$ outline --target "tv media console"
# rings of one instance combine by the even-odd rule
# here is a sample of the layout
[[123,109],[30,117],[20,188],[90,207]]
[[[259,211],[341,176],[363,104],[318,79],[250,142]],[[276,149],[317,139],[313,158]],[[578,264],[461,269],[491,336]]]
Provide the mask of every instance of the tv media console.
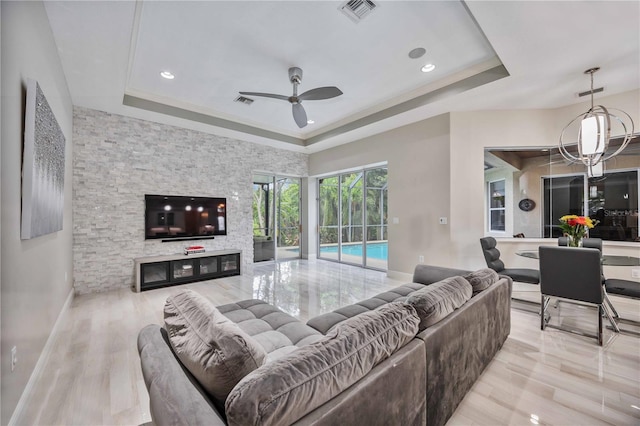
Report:
[[241,275],[241,250],[218,250],[186,255],[180,254],[142,257],[134,259],[135,267],[135,291],[138,292],[163,287],[236,275]]

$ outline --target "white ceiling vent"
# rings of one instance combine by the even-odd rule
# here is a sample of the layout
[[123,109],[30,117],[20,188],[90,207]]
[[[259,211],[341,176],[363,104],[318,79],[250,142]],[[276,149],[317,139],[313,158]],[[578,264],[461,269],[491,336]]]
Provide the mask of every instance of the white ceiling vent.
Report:
[[243,96],[239,96],[233,101],[235,102],[239,102],[247,105],[251,105],[254,101],[254,100]]
[[379,5],[370,0],[349,0],[342,4],[339,8],[343,13],[353,21],[357,23],[366,17],[378,7]]

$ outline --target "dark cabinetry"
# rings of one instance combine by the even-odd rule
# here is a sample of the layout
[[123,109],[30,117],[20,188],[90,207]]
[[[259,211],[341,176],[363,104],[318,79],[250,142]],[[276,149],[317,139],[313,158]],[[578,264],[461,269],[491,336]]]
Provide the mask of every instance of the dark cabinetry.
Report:
[[179,254],[167,256],[156,256],[135,259],[136,269],[136,291],[142,291],[162,287],[235,275],[240,275],[241,251],[212,251],[188,256]]

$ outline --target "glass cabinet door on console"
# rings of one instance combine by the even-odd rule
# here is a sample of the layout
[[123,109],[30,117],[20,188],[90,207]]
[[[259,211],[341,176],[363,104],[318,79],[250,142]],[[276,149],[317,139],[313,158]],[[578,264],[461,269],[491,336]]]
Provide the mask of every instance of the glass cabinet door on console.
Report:
[[199,274],[203,276],[208,275],[214,275],[219,272],[218,263],[218,257],[210,257],[208,258],[203,258],[199,259]]
[[167,262],[160,262],[156,263],[150,263],[142,264],[141,267],[142,282],[145,284],[157,284],[169,282],[169,266]]
[[187,279],[193,277],[195,274],[195,264],[196,260],[192,259],[184,260],[174,261],[171,262],[172,276],[172,280]]
[[239,255],[227,255],[220,257],[221,271],[222,273],[236,272],[239,268]]

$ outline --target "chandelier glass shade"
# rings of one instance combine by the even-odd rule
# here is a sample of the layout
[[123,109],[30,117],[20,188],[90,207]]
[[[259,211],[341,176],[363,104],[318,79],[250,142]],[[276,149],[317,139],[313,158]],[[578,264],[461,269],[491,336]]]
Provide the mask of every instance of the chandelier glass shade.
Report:
[[[634,134],[634,124],[631,116],[624,111],[599,105],[594,106],[593,97],[593,74],[600,69],[596,67],[585,71],[585,74],[591,74],[591,107],[585,112],[576,117],[563,128],[559,141],[559,150],[563,157],[571,163],[583,163],[587,168],[588,177],[595,177],[602,176],[604,172],[604,162],[616,156],[626,148]],[[577,155],[569,151],[565,139],[568,129],[577,127]],[[622,130],[622,143],[615,149],[609,149],[612,125]],[[610,112],[615,111],[619,115],[615,115]]]

